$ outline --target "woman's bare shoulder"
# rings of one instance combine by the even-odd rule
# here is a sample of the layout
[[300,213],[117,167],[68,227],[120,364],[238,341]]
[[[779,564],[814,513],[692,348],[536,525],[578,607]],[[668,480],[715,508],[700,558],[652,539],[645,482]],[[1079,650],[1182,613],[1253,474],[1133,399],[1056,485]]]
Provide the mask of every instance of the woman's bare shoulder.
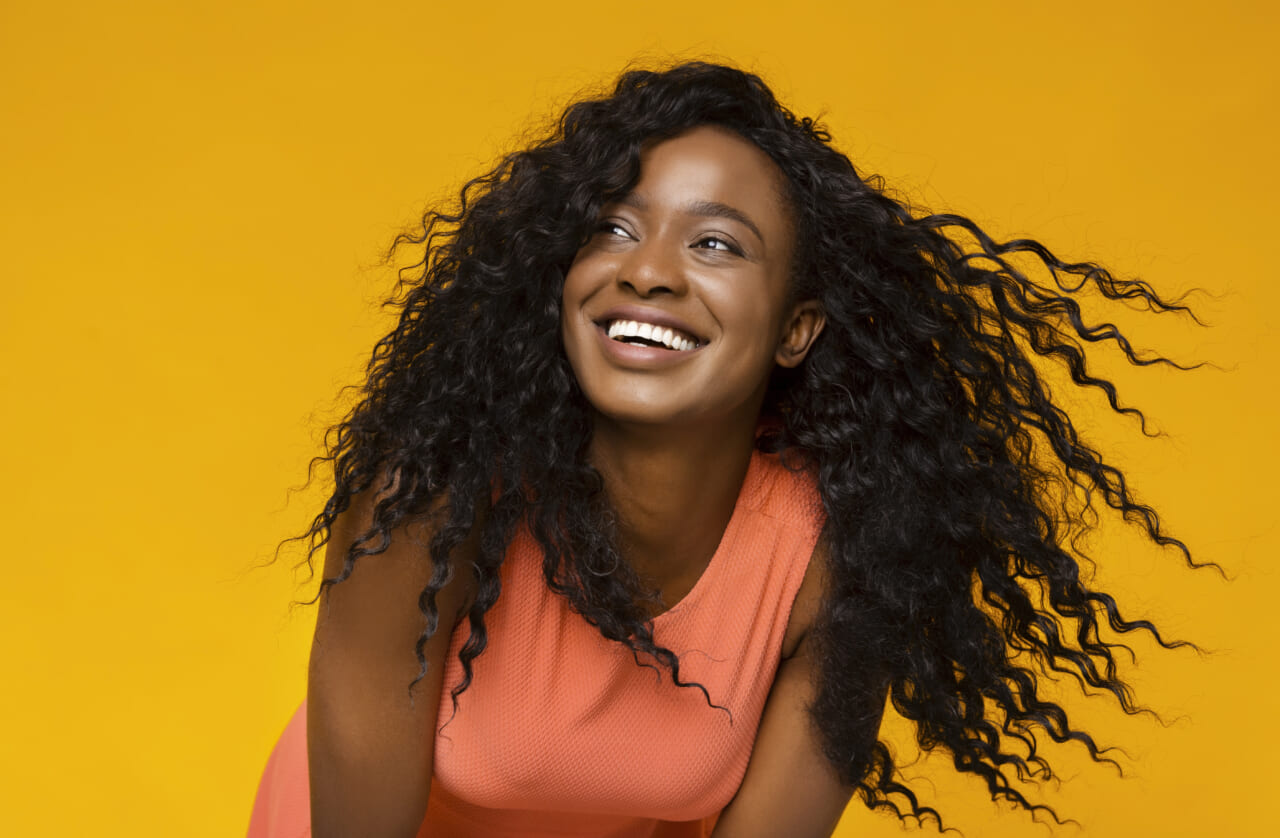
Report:
[[[438,590],[435,599],[438,617],[431,636],[423,638],[430,621],[421,601],[422,592],[432,584],[436,568],[430,543],[449,513],[448,496],[438,499],[428,510],[382,532],[376,527],[378,504],[395,493],[395,481],[385,481],[355,497],[331,528],[324,570],[326,585],[319,604],[308,679],[308,739],[313,827],[316,835],[363,835],[410,834],[422,820],[430,787],[435,725],[443,672],[455,618],[465,609],[475,577],[465,565],[474,552],[479,526],[451,555],[452,575]],[[377,550],[347,563],[353,546]]]
[[782,657],[785,661],[794,655],[818,618],[830,583],[829,551],[826,538],[820,535],[815,545],[802,582],[794,600],[782,647]]
[[[417,594],[427,587],[436,569],[431,550],[432,540],[451,515],[451,499],[448,489],[432,500],[424,511],[411,515],[382,533],[375,526],[379,505],[393,498],[399,487],[398,475],[384,474],[373,486],[355,495],[346,510],[339,515],[332,526],[326,550],[322,577],[326,582],[343,581],[325,585],[324,599],[371,600],[364,604],[377,608],[389,607],[398,602],[409,603],[408,595],[412,593],[412,608],[417,611]],[[436,596],[441,614],[446,614],[445,604],[463,603],[473,587],[473,574],[466,570],[473,560],[484,518],[484,510],[478,510],[469,536],[451,552],[450,560],[455,572]],[[357,558],[348,568],[347,562],[353,545],[359,545],[360,552],[375,551]]]

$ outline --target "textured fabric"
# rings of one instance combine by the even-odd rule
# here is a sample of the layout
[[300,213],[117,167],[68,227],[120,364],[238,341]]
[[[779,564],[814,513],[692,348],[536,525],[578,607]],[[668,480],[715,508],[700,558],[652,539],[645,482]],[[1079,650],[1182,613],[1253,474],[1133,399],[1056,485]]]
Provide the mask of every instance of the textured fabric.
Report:
[[310,838],[309,785],[306,743],[306,705],[305,700],[290,720],[277,742],[268,760],[256,795],[248,833],[249,838]]
[[[690,838],[707,835],[743,779],[765,702],[779,662],[791,608],[822,526],[821,506],[810,478],[786,470],[774,456],[755,453],[721,544],[695,586],[680,602],[654,620],[655,639],[680,655],[682,679],[705,685],[713,707],[696,687],[675,688],[667,674],[637,665],[629,650],[604,638],[545,585],[537,543],[522,530],[513,541],[501,571],[503,592],[486,617],[490,645],[473,663],[474,679],[454,710],[448,693],[463,677],[457,654],[470,633],[464,622],[453,634],[440,705],[430,803],[420,836],[610,836],[614,838]],[[305,737],[285,735],[270,761],[255,808],[250,838],[306,835],[305,808],[292,817],[279,814],[274,785],[291,798],[300,772],[305,790]],[[289,727],[305,730],[304,707]]]

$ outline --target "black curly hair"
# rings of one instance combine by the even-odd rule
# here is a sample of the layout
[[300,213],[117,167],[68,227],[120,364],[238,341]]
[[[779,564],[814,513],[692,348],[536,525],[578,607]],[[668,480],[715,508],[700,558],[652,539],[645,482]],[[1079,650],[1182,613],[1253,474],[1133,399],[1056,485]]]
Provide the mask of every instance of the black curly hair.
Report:
[[[438,627],[436,595],[455,572],[473,572],[478,580],[454,707],[487,643],[485,614],[498,598],[500,566],[516,527],[526,524],[545,552],[545,581],[606,637],[628,647],[638,660],[657,660],[682,687],[678,657],[655,644],[644,585],[617,551],[601,477],[585,459],[593,423],[560,341],[561,290],[567,269],[594,227],[601,206],[635,186],[644,145],[702,125],[721,126],[763,149],[785,175],[796,234],[793,298],[821,301],[827,326],[800,368],[775,373],[766,400],[762,449],[797,454],[814,470],[827,519],[830,583],[817,627],[821,685],[810,712],[831,763],[869,806],[942,819],[904,784],[877,727],[885,691],[926,750],[944,748],[958,769],[983,778],[993,798],[1058,815],[1021,794],[1012,779],[1050,775],[1036,736],[1080,743],[1097,762],[1110,759],[1088,733],[1072,726],[1062,706],[1041,696],[1039,677],[1068,672],[1085,688],[1109,692],[1129,714],[1140,711],[1117,669],[1115,634],[1146,630],[1162,647],[1174,648],[1149,621],[1125,619],[1114,598],[1082,579],[1080,535],[1097,525],[1104,505],[1197,567],[1184,544],[1167,533],[1153,509],[1137,501],[1123,474],[1086,442],[1046,384],[1046,363],[1062,368],[1077,387],[1100,389],[1116,412],[1143,417],[1086,364],[1086,344],[1109,341],[1135,365],[1178,363],[1137,353],[1114,325],[1087,323],[1077,298],[1082,290],[1159,313],[1190,313],[1180,300],[1165,300],[1143,281],[1116,278],[1097,264],[1063,262],[1035,240],[996,241],[961,215],[914,215],[874,177],[862,177],[818,123],[792,115],[756,75],[714,64],[687,63],[662,71],[628,70],[609,94],[568,106],[551,135],[466,184],[453,212],[433,211],[392,246],[421,253],[392,296],[399,322],[375,347],[359,402],[325,439],[336,487],[306,534],[313,557],[355,495],[395,478],[374,509],[372,527],[349,548],[341,573],[321,585],[341,584],[361,558],[386,550],[393,529],[445,500],[447,511],[429,547],[434,573],[418,602],[427,624],[416,646],[425,673],[424,642]],[[461,569],[452,554],[482,520],[475,568]],[[1031,257],[1053,281],[1036,284],[1018,267]]]

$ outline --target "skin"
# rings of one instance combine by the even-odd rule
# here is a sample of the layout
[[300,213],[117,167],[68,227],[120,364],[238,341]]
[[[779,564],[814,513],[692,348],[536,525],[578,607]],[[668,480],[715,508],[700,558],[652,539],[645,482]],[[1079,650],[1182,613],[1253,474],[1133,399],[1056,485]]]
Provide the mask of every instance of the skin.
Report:
[[[431,577],[432,564],[427,558],[432,526],[429,521],[395,530],[388,550],[359,561],[347,581],[326,590],[320,601],[309,666],[307,734],[312,834],[314,838],[415,836],[425,816],[430,787],[438,703],[450,636],[449,619],[459,616],[474,589],[471,573],[460,573],[437,595],[441,626],[423,650],[429,664],[427,676],[410,691],[405,688],[419,673],[413,645],[423,626],[416,599]],[[370,526],[377,497],[395,484],[389,478],[381,491],[370,490],[357,497],[336,524],[326,551],[324,578],[339,575],[345,554],[354,539]],[[462,546],[460,563],[475,555],[475,539]]]
[[[574,372],[594,410],[594,435],[588,457],[601,475],[618,518],[619,548],[669,608],[689,592],[709,562],[730,519],[750,459],[757,421],[771,370],[801,363],[826,322],[817,303],[789,299],[794,234],[779,169],[760,149],[731,132],[707,125],[650,146],[641,156],[641,177],[630,195],[603,208],[596,232],[575,258],[563,287],[562,338]],[[425,647],[429,674],[410,697],[404,686],[418,673],[412,644],[422,624],[415,599],[432,572],[426,553],[430,522],[395,532],[389,551],[361,561],[348,581],[327,591],[322,599],[311,660],[308,721],[313,833],[318,838],[343,835],[414,836],[426,812],[442,669],[449,642],[448,617],[458,618],[471,592],[470,574],[459,572],[438,596],[442,627]],[[770,693],[744,782],[715,827],[717,838],[776,835],[780,823],[798,837],[829,836],[850,796],[829,766],[807,715],[818,665],[807,640],[825,588],[825,561],[819,547],[800,588],[783,643],[783,658]],[[699,345],[686,351],[619,349],[602,332],[601,321],[619,311],[676,319]],[[338,523],[326,554],[325,577],[336,575],[350,541],[367,526],[377,491],[369,491]]]

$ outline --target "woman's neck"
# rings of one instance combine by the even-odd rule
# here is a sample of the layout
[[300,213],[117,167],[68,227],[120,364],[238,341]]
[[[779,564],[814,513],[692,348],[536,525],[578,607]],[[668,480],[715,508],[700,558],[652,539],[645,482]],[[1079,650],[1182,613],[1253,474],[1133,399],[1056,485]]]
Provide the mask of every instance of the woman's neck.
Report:
[[754,449],[755,423],[737,423],[731,427],[683,428],[677,431],[622,426],[600,418],[596,423],[588,458],[603,477],[605,491],[617,516],[619,550],[646,583],[660,589],[668,608],[691,588],[712,557],[731,518]]

